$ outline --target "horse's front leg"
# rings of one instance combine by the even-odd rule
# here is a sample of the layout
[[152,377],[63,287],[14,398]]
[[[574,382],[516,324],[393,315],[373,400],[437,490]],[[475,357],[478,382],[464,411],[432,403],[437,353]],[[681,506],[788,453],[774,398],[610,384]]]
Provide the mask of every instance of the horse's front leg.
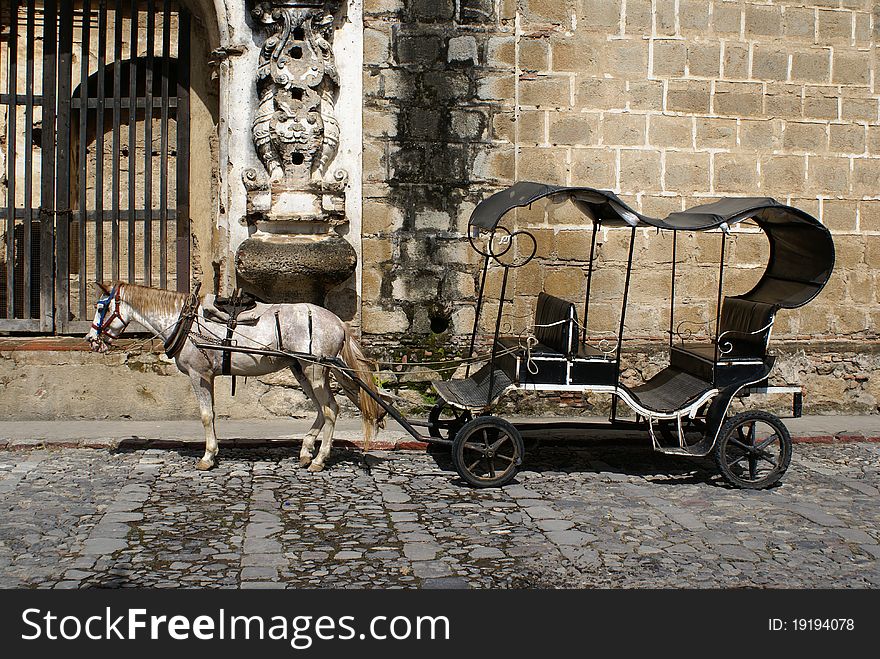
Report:
[[199,403],[201,420],[205,431],[206,445],[205,453],[195,467],[199,470],[210,470],[214,465],[218,450],[218,445],[215,431],[214,406],[214,381],[213,374],[206,374],[193,371],[190,376],[195,395]]
[[309,466],[309,471],[315,472],[323,470],[326,460],[329,456],[331,449],[334,430],[339,408],[331,389],[329,368],[320,369],[314,371],[323,371],[316,380],[311,382],[324,417],[322,442],[316,457]]

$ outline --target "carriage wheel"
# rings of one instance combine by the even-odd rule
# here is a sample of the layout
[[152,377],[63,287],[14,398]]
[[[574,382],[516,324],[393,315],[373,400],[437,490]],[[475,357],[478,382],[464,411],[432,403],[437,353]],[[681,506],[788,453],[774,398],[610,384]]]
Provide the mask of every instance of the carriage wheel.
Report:
[[466,423],[455,436],[452,454],[454,464],[460,476],[471,485],[475,487],[501,487],[513,479],[522,460],[524,449],[523,442],[520,434],[514,426],[505,420],[491,416],[482,416]]
[[[466,410],[457,410],[443,403],[438,403],[433,406],[429,413],[428,420],[428,431],[430,436],[441,439],[453,439],[455,435],[461,427],[471,420],[472,416],[471,412]],[[440,418],[444,412],[450,414],[452,418]],[[443,430],[447,431],[444,437]]]
[[769,413],[761,411],[750,411],[738,414],[727,420],[720,430],[714,453],[715,460],[725,480],[736,487],[748,489],[764,489],[779,481],[789,466],[792,453],[792,442],[788,430],[779,418]]

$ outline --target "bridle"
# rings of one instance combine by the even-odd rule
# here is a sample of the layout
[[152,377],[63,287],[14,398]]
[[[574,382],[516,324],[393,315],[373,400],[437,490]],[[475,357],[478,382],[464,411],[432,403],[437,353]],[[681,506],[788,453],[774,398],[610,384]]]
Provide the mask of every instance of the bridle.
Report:
[[[100,298],[97,304],[101,306],[102,302],[106,305],[113,299],[114,305],[113,313],[108,316],[106,306],[100,310],[99,324],[91,323],[92,329],[96,330],[97,338],[107,337],[111,340],[117,339],[130,323],[122,317],[120,310],[121,297],[120,299],[121,286],[114,286],[110,293]],[[118,332],[114,333],[111,328],[113,322],[117,318],[123,322],[123,326]]]

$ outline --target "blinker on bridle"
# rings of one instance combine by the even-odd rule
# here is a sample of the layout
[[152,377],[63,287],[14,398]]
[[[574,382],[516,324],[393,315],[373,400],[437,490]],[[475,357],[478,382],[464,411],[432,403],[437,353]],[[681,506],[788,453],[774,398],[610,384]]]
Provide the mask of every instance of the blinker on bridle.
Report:
[[[110,293],[100,298],[97,303],[100,310],[100,314],[98,324],[92,323],[91,327],[96,330],[98,338],[106,336],[112,340],[118,338],[128,325],[129,321],[124,320],[120,313],[120,286],[114,286]],[[113,321],[117,318],[123,322],[123,325],[117,334],[112,333],[111,328]],[[107,309],[111,300],[115,301],[113,313],[107,316]]]

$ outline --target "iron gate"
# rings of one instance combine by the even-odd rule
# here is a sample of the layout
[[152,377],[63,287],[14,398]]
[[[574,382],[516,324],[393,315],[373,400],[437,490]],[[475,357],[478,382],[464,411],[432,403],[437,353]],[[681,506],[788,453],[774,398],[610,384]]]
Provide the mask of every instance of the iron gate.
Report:
[[189,14],[173,0],[1,0],[0,5],[0,151],[0,221],[3,240],[0,268],[0,331],[84,332],[91,318],[92,281],[120,280],[188,291],[190,274],[189,188]]

